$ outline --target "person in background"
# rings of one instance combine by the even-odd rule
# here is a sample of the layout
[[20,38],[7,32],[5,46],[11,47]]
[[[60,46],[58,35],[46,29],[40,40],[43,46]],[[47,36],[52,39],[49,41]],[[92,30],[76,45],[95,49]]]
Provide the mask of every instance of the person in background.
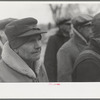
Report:
[[73,75],[72,75],[74,83],[75,82],[100,82],[100,13],[99,13],[95,15],[92,22],[92,27],[93,35],[90,40],[90,42],[87,48],[80,54],[75,62],[74,66]]
[[71,82],[72,80],[72,74],[74,63],[77,57],[80,53],[88,44],[89,38],[90,38],[92,34],[91,25],[92,17],[88,15],[84,14],[80,14],[80,15],[73,18],[72,20],[73,28],[72,26],[73,34],[73,35],[70,40],[63,45],[59,50],[57,54],[57,68],[58,66],[57,74],[58,76],[57,81],[60,82]]
[[4,44],[7,40],[7,38],[4,31],[5,31],[5,26],[9,23],[17,19],[12,18],[8,18],[6,19],[0,20],[0,58],[1,60],[1,55],[3,46]]
[[46,32],[41,31],[37,26],[37,20],[35,18],[29,17],[28,18],[24,18],[22,19],[16,20],[6,25],[5,29],[5,33],[8,39],[8,42],[5,43],[3,47],[2,56],[2,58],[0,62],[0,82],[47,82],[48,80],[47,73],[46,75],[45,67],[41,65],[40,59],[41,47],[41,34]]
[[45,54],[44,59],[44,63],[47,73],[48,77],[50,82],[56,82],[57,80],[57,53],[59,49],[64,43],[70,39],[71,24],[71,19],[69,18],[61,18],[57,23],[57,25],[59,29],[56,34],[50,37],[48,41],[48,44],[47,45]]

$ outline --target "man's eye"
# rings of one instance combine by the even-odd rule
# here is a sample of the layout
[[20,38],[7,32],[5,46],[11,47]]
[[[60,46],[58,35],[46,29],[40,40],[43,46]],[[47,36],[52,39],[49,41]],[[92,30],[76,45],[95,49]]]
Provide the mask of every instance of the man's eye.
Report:
[[41,34],[39,37],[39,40],[43,39],[42,38]]

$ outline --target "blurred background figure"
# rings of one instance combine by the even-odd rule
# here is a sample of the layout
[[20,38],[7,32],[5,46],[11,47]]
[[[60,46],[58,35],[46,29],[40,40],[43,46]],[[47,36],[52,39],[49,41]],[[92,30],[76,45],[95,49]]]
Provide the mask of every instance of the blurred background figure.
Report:
[[57,25],[59,29],[56,34],[50,37],[48,41],[48,43],[46,49],[44,60],[44,63],[48,76],[50,82],[56,82],[57,80],[57,56],[56,58],[57,54],[57,53],[59,49],[64,43],[70,39],[71,24],[71,18],[62,18],[58,20]]
[[59,50],[57,56],[57,63],[58,71],[57,76],[58,74],[58,80],[56,81],[63,82],[70,82],[72,81],[71,74],[72,76],[73,67],[75,60],[79,54],[88,44],[89,39],[92,34],[91,24],[92,18],[91,16],[84,14],[85,15],[81,14],[83,15],[79,14],[81,15],[75,17],[75,19],[74,17],[72,21],[73,27],[73,32],[74,34],[69,41],[64,44]]
[[0,20],[0,59],[1,57],[2,48],[4,44],[7,40],[7,38],[5,34],[5,26],[9,23],[17,19],[12,18],[8,18],[6,19]]
[[80,54],[75,62],[74,66],[73,77],[73,81],[76,82],[100,82],[100,13],[99,13],[95,15],[93,19],[92,23],[93,37],[91,37],[90,42],[87,48]]

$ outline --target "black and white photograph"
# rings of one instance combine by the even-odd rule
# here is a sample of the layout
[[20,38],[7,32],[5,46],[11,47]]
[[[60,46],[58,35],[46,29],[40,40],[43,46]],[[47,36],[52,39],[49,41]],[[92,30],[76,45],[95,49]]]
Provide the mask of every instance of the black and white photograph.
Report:
[[100,3],[60,3],[44,3],[24,2],[19,2],[0,2],[0,60],[1,58],[0,65],[0,82],[100,82],[100,40],[99,42],[100,36]]
[[84,2],[74,1],[72,2],[68,1],[52,2],[48,1],[48,2],[41,1],[35,2],[37,1],[0,1],[0,90],[1,90],[0,94],[0,98],[17,98],[15,97],[24,98],[42,98],[40,97],[47,98],[76,98],[87,97],[91,98],[92,97],[96,98],[100,97],[100,56],[100,2]]

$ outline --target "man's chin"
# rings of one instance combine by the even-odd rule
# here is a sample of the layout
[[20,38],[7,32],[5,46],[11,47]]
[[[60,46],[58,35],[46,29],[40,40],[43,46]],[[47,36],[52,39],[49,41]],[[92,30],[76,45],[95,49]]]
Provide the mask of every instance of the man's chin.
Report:
[[39,55],[35,57],[32,57],[32,60],[35,61],[39,60],[40,59],[40,55]]

